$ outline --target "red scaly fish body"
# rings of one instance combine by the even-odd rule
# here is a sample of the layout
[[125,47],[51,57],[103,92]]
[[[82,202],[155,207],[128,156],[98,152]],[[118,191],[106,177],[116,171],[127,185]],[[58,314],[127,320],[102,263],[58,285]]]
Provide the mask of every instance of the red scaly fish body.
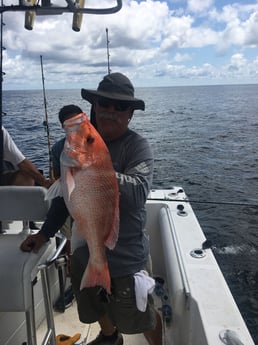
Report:
[[75,222],[76,229],[81,236],[86,240],[89,250],[90,255],[88,264],[81,282],[81,288],[98,285],[103,286],[110,294],[110,276],[105,251],[105,246],[112,250],[117,242],[119,223],[119,193],[117,180],[108,149],[99,134],[87,118],[83,113],[64,122],[64,126],[66,133],[66,138],[64,150],[61,156],[61,175],[63,194],[68,209]]

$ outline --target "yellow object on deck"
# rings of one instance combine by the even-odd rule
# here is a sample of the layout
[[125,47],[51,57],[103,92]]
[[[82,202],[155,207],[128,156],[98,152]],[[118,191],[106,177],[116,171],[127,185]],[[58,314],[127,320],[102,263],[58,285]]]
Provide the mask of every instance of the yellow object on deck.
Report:
[[56,341],[57,345],[72,345],[77,341],[80,339],[81,335],[82,334],[79,333],[75,334],[75,335],[71,337],[63,334],[60,334],[56,336]]

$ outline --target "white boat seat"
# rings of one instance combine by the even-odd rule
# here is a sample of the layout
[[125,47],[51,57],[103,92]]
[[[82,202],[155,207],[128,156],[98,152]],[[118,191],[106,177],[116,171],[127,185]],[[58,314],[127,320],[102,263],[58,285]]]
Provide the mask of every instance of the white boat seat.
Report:
[[[20,248],[21,241],[27,236],[23,231],[15,234],[7,232],[0,235],[0,273],[1,277],[0,292],[0,311],[7,312],[26,312],[27,344],[32,345],[37,345],[36,336],[35,320],[34,309],[33,282],[39,270],[39,265],[44,266],[48,258],[53,252],[53,247],[49,246],[50,242],[43,246],[38,253],[30,253],[22,252]],[[45,200],[46,189],[41,187],[0,186],[0,221],[15,221],[20,220],[25,221],[30,220],[39,221],[43,221],[50,206],[50,202]]]
[[0,221],[7,220],[26,220],[43,221],[49,208],[50,204],[50,200],[44,200],[46,193],[46,189],[42,187],[37,186],[33,187],[13,186],[0,186]]
[[26,253],[21,251],[20,246],[25,237],[23,234],[12,235],[0,235],[0,274],[2,278],[0,286],[0,311],[11,312],[9,311],[15,312],[25,311],[32,307],[32,283],[38,272],[38,265],[45,262],[50,255],[50,253],[48,249],[49,243],[43,246],[37,254],[33,253]]

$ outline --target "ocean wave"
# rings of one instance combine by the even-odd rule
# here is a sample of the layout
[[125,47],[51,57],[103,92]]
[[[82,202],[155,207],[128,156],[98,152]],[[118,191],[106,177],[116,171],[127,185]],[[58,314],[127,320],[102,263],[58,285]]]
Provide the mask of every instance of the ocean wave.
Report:
[[225,255],[223,254],[230,255],[242,255],[240,254],[252,255],[258,253],[258,251],[256,247],[251,245],[245,244],[241,244],[243,245],[231,245],[219,248],[215,247],[213,247],[213,249],[216,254],[220,254]]

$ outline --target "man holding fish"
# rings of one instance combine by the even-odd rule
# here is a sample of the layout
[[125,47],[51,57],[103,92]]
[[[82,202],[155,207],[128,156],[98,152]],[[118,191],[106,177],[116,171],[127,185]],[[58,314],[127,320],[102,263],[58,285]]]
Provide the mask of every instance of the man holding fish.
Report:
[[128,128],[135,109],[144,110],[145,106],[143,101],[134,97],[134,88],[130,80],[121,73],[112,73],[105,76],[96,90],[82,89],[82,97],[92,104],[91,123],[84,113],[70,114],[63,123],[66,134],[64,145],[60,156],[61,178],[49,189],[49,196],[54,198],[46,220],[39,233],[28,237],[21,245],[23,251],[37,251],[44,242],[54,235],[70,213],[74,221],[71,242],[71,279],[77,302],[79,318],[83,323],[92,323],[98,321],[101,330],[97,338],[87,345],[123,345],[122,333],[128,334],[143,333],[150,345],[162,345],[162,328],[160,316],[153,306],[151,296],[146,294],[146,302],[143,297],[144,292],[140,298],[145,303],[139,303],[139,289],[144,290],[148,284],[148,275],[139,288],[139,278],[145,275],[149,254],[149,243],[144,229],[146,220],[145,204],[152,183],[153,165],[153,154],[147,140]]

